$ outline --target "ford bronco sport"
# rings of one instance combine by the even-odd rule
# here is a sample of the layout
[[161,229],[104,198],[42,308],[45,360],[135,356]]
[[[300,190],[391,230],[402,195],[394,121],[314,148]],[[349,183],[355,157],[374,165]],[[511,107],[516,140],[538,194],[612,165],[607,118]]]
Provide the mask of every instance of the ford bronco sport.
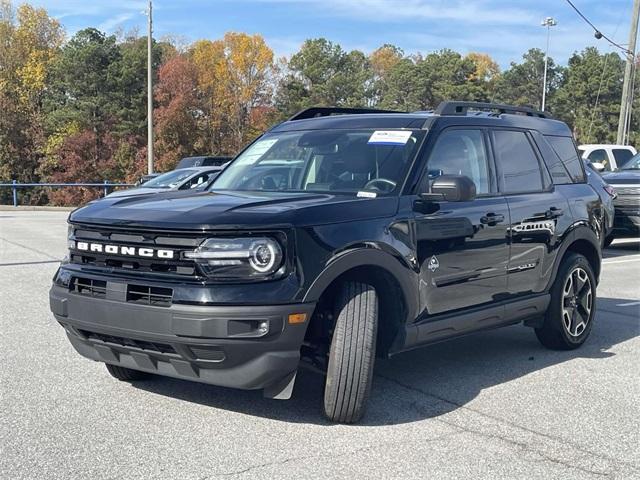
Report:
[[56,273],[50,293],[50,307],[74,347],[82,356],[105,363],[111,376],[131,382],[150,373],[243,389],[262,389],[268,398],[290,398],[299,364],[310,363],[325,374],[324,413],[332,421],[351,423],[362,417],[370,390],[375,359],[479,330],[520,323],[531,326],[545,348],[576,349],[587,339],[593,324],[601,260],[602,206],[597,194],[585,181],[585,173],[568,127],[541,112],[512,106],[446,101],[433,112],[402,113],[362,109],[310,108],[269,130],[238,155],[206,192],[102,199],[75,211],[69,217],[69,254]]

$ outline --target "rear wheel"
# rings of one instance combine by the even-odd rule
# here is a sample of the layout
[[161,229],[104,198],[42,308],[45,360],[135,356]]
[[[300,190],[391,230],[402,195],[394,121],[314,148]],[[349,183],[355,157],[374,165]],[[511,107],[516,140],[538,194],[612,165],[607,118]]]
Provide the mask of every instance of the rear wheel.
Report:
[[378,298],[375,289],[371,286],[363,283],[350,281],[345,283],[338,295],[335,310],[336,322],[330,348],[324,395],[324,413],[329,420],[342,423],[353,423],[358,421],[364,413],[371,386],[375,359],[378,313]]
[[140,371],[118,366],[113,365],[109,364],[105,364],[108,371],[113,377],[119,380],[124,381],[130,381],[143,380],[148,378],[150,374]]
[[587,338],[591,330],[595,313],[596,293],[595,275],[589,262],[584,256],[573,253],[564,259],[552,288],[550,304],[546,313],[543,326],[535,330],[538,339],[546,348],[564,350],[575,349],[582,345]]

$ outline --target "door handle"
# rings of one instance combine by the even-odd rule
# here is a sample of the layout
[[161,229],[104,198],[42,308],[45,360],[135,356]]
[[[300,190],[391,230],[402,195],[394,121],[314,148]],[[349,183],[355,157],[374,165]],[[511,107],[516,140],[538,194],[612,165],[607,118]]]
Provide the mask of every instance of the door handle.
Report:
[[555,207],[551,207],[550,209],[545,212],[545,217],[548,219],[553,219],[559,217],[563,215],[563,210],[560,208]]
[[504,221],[505,219],[504,215],[500,214],[491,213],[487,213],[486,215],[481,217],[480,221],[482,224],[486,224],[490,226],[493,226]]

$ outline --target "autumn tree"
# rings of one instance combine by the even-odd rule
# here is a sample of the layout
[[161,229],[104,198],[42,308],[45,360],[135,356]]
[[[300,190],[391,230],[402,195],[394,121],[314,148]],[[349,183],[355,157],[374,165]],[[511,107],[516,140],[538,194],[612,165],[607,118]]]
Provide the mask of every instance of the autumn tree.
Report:
[[222,40],[214,41],[197,41],[189,53],[196,69],[198,84],[203,102],[203,117],[200,121],[204,124],[205,136],[210,141],[209,153],[234,153],[266,125],[255,125],[250,122],[255,116],[255,110],[263,110],[269,108],[272,93],[271,82],[274,66],[273,52],[266,44],[261,36],[230,32],[226,34]]
[[[4,0],[0,1],[0,112],[0,183],[15,179],[21,181],[38,181],[36,172],[43,155],[43,149],[46,141],[43,118],[42,105],[43,97],[50,79],[49,72],[50,65],[55,59],[64,38],[64,33],[58,21],[49,17],[44,9],[37,9],[24,4],[15,11],[10,2]],[[0,192],[6,202],[8,193]]]
[[198,139],[204,131],[200,129],[198,123],[203,110],[198,92],[198,80],[196,68],[190,60],[184,56],[177,55],[166,62],[160,69],[158,74],[159,79],[155,92],[155,98],[158,105],[154,112],[156,127],[156,142],[157,162],[156,167],[161,171],[171,170],[181,158],[198,153],[207,153],[204,146],[207,142]]

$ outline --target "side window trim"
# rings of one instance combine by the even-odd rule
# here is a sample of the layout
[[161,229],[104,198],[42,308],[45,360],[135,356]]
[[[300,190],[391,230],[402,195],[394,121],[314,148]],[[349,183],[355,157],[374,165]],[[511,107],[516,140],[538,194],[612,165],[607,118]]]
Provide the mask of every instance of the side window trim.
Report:
[[489,141],[488,128],[474,125],[455,125],[448,126],[437,131],[433,139],[419,155],[420,169],[419,179],[415,186],[412,193],[417,194],[428,191],[428,165],[429,159],[438,141],[444,134],[454,130],[473,130],[481,132],[487,162],[489,189],[489,193],[478,193],[477,198],[488,198],[501,196],[498,189],[497,176],[493,154]]
[[[495,160],[497,171],[498,189],[502,196],[507,196],[538,193],[545,193],[551,191],[547,188],[545,188],[546,181],[543,173],[541,161],[542,161],[535,145],[530,137],[529,131],[525,129],[503,127],[492,127],[488,129],[491,139],[491,146]],[[529,144],[538,163],[538,169],[541,181],[542,189],[536,189],[527,191],[513,192],[505,192],[506,188],[504,182],[504,178],[501,166],[496,153],[496,142],[494,134],[497,131],[510,131],[523,133]]]

